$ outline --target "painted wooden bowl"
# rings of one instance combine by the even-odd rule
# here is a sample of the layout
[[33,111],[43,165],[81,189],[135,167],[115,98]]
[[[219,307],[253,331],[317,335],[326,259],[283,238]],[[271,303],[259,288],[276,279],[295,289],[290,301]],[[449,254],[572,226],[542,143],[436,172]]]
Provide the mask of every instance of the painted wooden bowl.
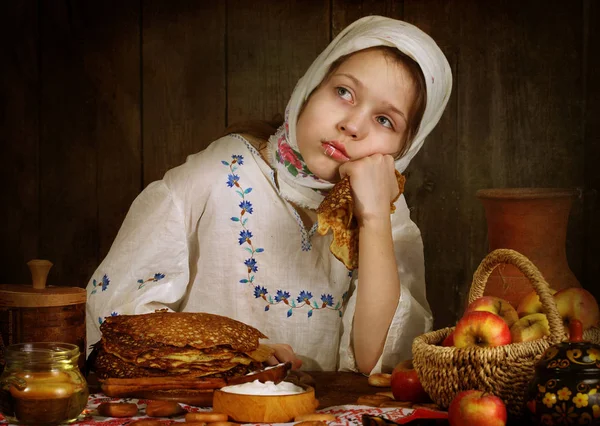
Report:
[[580,321],[573,320],[570,325],[570,340],[552,346],[547,349],[536,364],[536,371],[528,392],[527,405],[532,421],[536,425],[591,424],[600,424],[600,346],[583,340]]

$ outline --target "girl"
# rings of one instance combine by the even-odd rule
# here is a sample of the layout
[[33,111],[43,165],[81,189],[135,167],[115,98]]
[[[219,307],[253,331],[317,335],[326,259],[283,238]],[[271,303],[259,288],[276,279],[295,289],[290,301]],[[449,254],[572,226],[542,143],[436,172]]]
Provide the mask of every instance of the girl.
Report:
[[[87,328],[89,344],[100,340],[99,326],[108,315],[147,313],[166,308],[178,311],[202,311],[228,316],[252,325],[268,336],[276,350],[274,362],[291,360],[309,370],[351,370],[369,373],[392,369],[399,360],[411,358],[412,338],[431,329],[432,318],[425,294],[423,250],[419,229],[410,219],[404,196],[400,197],[394,169],[403,172],[441,116],[450,95],[452,75],[446,58],[432,39],[413,25],[384,17],[370,16],[356,21],[339,34],[319,56],[298,83],[286,109],[285,122],[267,142],[247,134],[229,134],[187,159],[186,163],[167,172],[162,180],[151,184],[135,200],[105,260],[100,265],[88,284]],[[316,231],[316,209],[336,181],[349,175],[359,227],[359,267],[351,272],[328,251],[332,235],[320,236]],[[390,215],[390,202],[395,199],[395,213]]]

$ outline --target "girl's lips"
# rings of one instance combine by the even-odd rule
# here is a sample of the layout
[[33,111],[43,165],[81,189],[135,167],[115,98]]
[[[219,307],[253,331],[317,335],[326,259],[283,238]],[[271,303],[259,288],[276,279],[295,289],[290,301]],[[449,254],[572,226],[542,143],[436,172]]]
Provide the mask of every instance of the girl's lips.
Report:
[[326,155],[337,161],[342,162],[349,161],[350,159],[344,150],[343,146],[333,141],[332,142],[328,141],[323,141],[322,146],[324,150],[325,155]]

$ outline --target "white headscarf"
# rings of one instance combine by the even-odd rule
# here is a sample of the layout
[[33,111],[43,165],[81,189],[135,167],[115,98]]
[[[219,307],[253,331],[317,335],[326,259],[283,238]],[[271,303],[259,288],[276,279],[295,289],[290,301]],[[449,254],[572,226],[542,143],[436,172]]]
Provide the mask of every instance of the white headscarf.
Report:
[[424,74],[426,85],[426,108],[419,128],[408,151],[395,162],[395,168],[402,173],[423,145],[425,138],[439,121],[450,96],[452,84],[451,69],[445,56],[432,38],[418,28],[406,22],[379,16],[367,16],[356,21],[344,29],[315,60],[302,78],[298,81],[286,109],[285,123],[269,141],[269,149],[270,163],[276,167],[280,192],[284,198],[305,207],[316,209],[324,197],[324,192],[334,185],[307,173],[290,173],[290,168],[277,155],[282,143],[297,152],[296,129],[297,120],[302,107],[312,92],[321,82],[327,73],[332,63],[342,56],[361,50],[377,46],[386,46],[395,47],[417,62]]

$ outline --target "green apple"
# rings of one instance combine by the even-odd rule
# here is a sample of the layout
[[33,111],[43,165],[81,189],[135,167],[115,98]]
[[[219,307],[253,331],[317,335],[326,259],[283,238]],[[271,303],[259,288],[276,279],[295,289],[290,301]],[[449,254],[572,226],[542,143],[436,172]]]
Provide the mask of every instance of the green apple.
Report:
[[[523,297],[519,303],[516,309],[517,313],[520,318],[530,314],[537,313],[543,313],[542,305],[538,295],[536,291],[532,290]],[[554,295],[557,291],[549,287],[550,294]]]
[[501,298],[493,296],[483,296],[478,298],[469,304],[465,312],[476,311],[485,311],[494,313],[504,319],[508,326],[510,328],[514,322],[518,319],[518,315],[516,309],[507,301]]
[[525,316],[516,321],[510,329],[512,341],[513,343],[520,342],[525,342],[539,339],[550,334],[549,324],[546,315],[542,313],[534,313]]

